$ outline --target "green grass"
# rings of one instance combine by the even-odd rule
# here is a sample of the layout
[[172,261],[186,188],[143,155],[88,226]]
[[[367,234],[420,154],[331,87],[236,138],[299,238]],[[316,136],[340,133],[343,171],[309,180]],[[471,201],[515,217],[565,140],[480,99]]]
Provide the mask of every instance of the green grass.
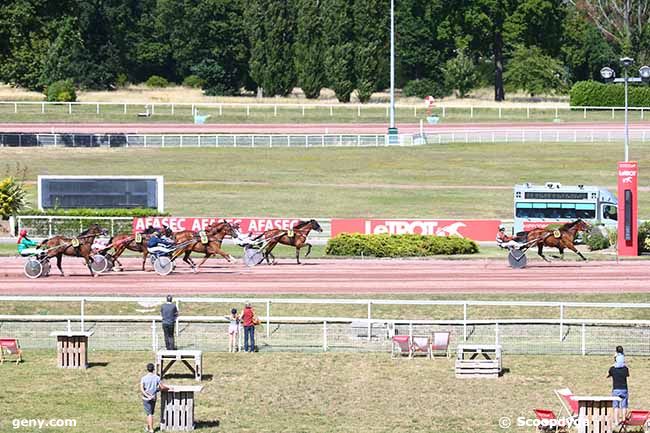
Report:
[[[27,181],[35,182],[38,174],[97,175],[165,175],[165,209],[175,215],[198,216],[343,217],[474,218],[512,219],[513,184],[527,182],[539,184],[549,181],[571,184],[614,186],[616,182],[616,164],[622,155],[622,143],[575,143],[457,144],[414,147],[360,148],[150,149],[0,149],[1,160],[11,166],[18,164],[27,168]],[[641,174],[649,170],[650,146],[632,142],[630,149],[631,160],[639,160]],[[639,216],[643,219],[650,215],[650,192],[641,190],[639,194]],[[27,186],[30,205],[35,206],[36,185]]]
[[[306,106],[304,113],[300,104],[291,107],[279,106],[275,112],[273,103],[262,106],[251,105],[247,113],[246,103],[238,106],[226,106],[220,111],[218,106],[208,107],[198,105],[200,115],[211,115],[206,123],[320,123],[385,123],[388,119],[388,113],[385,107],[362,105],[354,104],[334,106],[331,111],[329,107]],[[12,104],[0,104],[0,114],[5,122],[67,122],[154,123],[159,122],[192,123],[191,105],[175,105],[173,115],[170,106],[157,105],[153,117],[138,117],[137,113],[145,111],[145,105],[129,104],[125,115],[123,105],[117,103],[113,105],[100,105],[99,115],[95,104],[74,106],[70,115],[67,104],[46,106],[43,113],[40,104],[19,105],[17,114]],[[442,107],[434,108],[431,114],[440,117],[442,122],[492,122],[496,121],[513,122],[549,122],[556,118],[555,108],[537,108],[532,104],[529,114],[525,108],[502,108],[500,116],[498,108],[481,108],[475,107],[472,114],[469,107],[447,107],[443,116]],[[582,109],[570,110],[565,108],[557,110],[557,117],[563,121],[582,122],[619,122],[623,120],[624,114],[623,110],[616,110],[613,117],[610,110],[588,110],[586,118]],[[396,110],[396,122],[401,123],[416,123],[427,117],[425,107],[401,107],[397,105]],[[640,111],[630,111],[630,117],[632,121],[642,120]],[[643,118],[648,118],[647,112]]]
[[[579,395],[610,395],[612,381],[605,378],[612,356],[524,356],[504,355],[503,366],[509,370],[503,377],[494,380],[455,379],[452,359],[391,359],[388,353],[359,354],[333,353],[259,353],[255,354],[204,353],[204,390],[197,396],[195,414],[201,432],[249,433],[254,432],[476,432],[495,433],[532,431],[532,427],[501,429],[497,421],[506,415],[516,423],[516,417],[534,418],[533,408],[549,408],[559,413],[560,405],[552,389],[568,387]],[[3,391],[0,395],[0,431],[38,432],[42,430],[25,428],[13,430],[12,419],[75,419],[78,427],[65,429],[46,429],[52,432],[141,432],[144,425],[144,415],[137,387],[145,365],[153,360],[152,354],[143,352],[89,352],[92,368],[85,371],[60,370],[55,367],[55,352],[43,350],[25,353],[26,362],[18,366],[7,363],[1,366]],[[650,374],[650,366],[639,358],[627,357],[632,376],[629,383],[631,408],[650,408],[650,395],[644,391],[644,378]],[[195,384],[187,375],[164,380],[168,383]],[[183,373],[182,368],[174,366],[172,372]],[[160,408],[157,406],[156,425]]]

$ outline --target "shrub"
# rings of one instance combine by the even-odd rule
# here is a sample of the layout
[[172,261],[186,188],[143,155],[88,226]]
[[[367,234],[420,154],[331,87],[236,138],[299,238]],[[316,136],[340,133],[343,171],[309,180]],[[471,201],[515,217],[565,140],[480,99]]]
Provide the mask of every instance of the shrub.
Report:
[[124,73],[118,73],[116,77],[116,86],[120,88],[123,88],[127,86],[128,82],[128,76]]
[[191,88],[201,88],[205,85],[205,81],[196,75],[188,75],[183,81],[183,86]]
[[152,75],[146,82],[146,86],[152,88],[163,88],[168,86],[169,84],[168,80],[163,77],[158,76],[156,75]]
[[590,251],[602,250],[610,247],[610,243],[609,236],[607,229],[602,226],[598,226],[594,225],[589,231],[586,235],[586,243]]
[[477,244],[471,240],[458,237],[444,237],[409,234],[403,235],[395,235],[381,234],[377,235],[341,234],[329,240],[326,247],[326,254],[340,256],[357,256],[361,255],[379,257],[410,257],[440,255],[469,254],[477,253],[479,249]]
[[21,184],[20,184],[12,177],[8,177],[0,181],[0,219],[6,219],[10,216],[15,215],[25,206],[25,192]]
[[448,95],[449,91],[445,87],[443,83],[428,79],[424,79],[420,80],[412,80],[407,82],[403,88],[403,96],[424,98],[429,95],[438,98],[440,98]]
[[464,98],[478,83],[478,78],[476,66],[470,57],[462,50],[458,52],[456,57],[447,61],[443,69],[446,88],[457,91],[460,98]]
[[46,97],[47,101],[54,102],[73,102],[77,99],[75,88],[72,80],[59,80],[47,86],[46,93]]
[[650,221],[646,221],[638,227],[638,253],[650,252]]
[[546,93],[558,93],[565,92],[567,87],[567,74],[565,69],[560,61],[544,54],[540,48],[533,46],[527,47],[521,46],[516,48],[513,56],[503,77],[507,88],[514,90],[521,89],[533,96]]
[[78,216],[101,217],[133,217],[156,216],[163,216],[170,215],[167,213],[161,213],[153,208],[138,208],[124,209],[120,208],[108,209],[99,209],[79,208],[77,209],[50,209],[43,211],[36,210],[22,213],[25,215],[44,216]]
[[[582,81],[574,84],[570,91],[570,106],[587,106],[620,107],[624,106],[625,101],[624,94],[624,86],[609,85],[594,81]],[[635,107],[646,107],[650,105],[650,88],[643,86],[638,86],[630,85],[628,95],[628,105]]]

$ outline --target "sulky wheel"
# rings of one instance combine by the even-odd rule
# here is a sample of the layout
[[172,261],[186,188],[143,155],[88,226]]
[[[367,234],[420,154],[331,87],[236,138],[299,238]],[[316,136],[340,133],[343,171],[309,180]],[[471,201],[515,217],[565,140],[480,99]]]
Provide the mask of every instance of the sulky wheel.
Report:
[[255,266],[260,263],[264,260],[264,256],[260,250],[249,246],[247,246],[244,250],[243,260],[246,265],[247,266],[251,267]]
[[96,254],[91,257],[90,268],[96,273],[102,273],[106,271],[108,267],[108,262],[106,258],[102,255],[100,254]]
[[510,266],[515,269],[521,269],[526,267],[527,263],[527,258],[525,252],[514,248],[509,251],[508,257],[508,261]]
[[[32,257],[24,264],[24,273],[28,278],[33,279],[38,278],[43,275],[44,267],[42,263],[34,257]],[[48,265],[49,267],[49,262]]]
[[172,272],[173,268],[173,263],[169,257],[165,256],[161,256],[156,258],[154,262],[154,270],[160,275],[167,275]]

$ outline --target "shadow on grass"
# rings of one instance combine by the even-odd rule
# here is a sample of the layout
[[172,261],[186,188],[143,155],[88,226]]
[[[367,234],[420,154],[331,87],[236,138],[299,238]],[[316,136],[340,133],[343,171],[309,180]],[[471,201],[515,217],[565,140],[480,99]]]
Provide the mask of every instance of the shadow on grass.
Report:
[[[175,379],[195,379],[195,378],[194,374],[190,373],[173,373],[169,374],[169,373],[164,375],[164,380]],[[212,381],[214,376],[212,375],[214,374],[203,374],[202,377],[202,381]]]
[[499,373],[499,377],[503,377],[505,374],[509,374],[510,373],[510,369],[508,368],[502,368],[502,369]]
[[87,366],[87,368],[105,367],[109,366],[109,362],[89,362]]
[[210,428],[215,428],[220,426],[220,421],[218,420],[212,420],[210,421],[197,421],[195,424],[195,429]]

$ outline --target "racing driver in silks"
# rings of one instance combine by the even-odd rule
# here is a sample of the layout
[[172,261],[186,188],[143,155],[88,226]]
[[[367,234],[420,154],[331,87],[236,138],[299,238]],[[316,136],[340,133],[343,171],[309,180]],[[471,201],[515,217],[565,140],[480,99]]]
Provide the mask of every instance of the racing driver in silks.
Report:
[[19,237],[17,241],[17,249],[19,254],[24,257],[35,255],[39,254],[42,251],[36,248],[38,243],[28,238],[28,234],[27,230],[23,229],[19,232]]
[[508,236],[505,232],[505,227],[501,224],[497,233],[496,237],[496,241],[497,245],[501,248],[508,249],[518,247],[520,244],[516,241],[514,237]]

